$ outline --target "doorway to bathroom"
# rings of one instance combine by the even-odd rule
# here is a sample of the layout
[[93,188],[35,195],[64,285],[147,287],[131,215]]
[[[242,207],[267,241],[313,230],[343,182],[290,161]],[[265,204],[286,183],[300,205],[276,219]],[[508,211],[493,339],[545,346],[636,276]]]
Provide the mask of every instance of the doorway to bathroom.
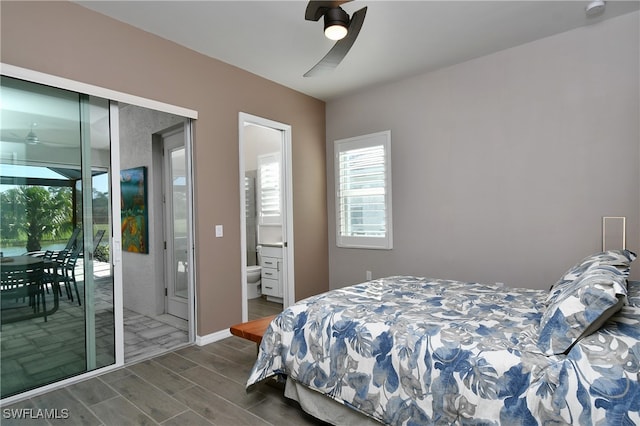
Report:
[[291,149],[291,129],[289,125],[240,112],[239,119],[240,197],[241,203],[241,258],[242,313],[244,321],[258,318],[277,313],[294,302],[292,194]]

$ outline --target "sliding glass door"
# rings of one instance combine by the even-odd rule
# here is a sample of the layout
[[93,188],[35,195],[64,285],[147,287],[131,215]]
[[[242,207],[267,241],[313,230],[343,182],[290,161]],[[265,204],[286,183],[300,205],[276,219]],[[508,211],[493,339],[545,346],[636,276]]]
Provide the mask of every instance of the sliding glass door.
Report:
[[[0,359],[1,372],[0,391],[3,398],[115,363],[115,335],[113,263],[111,259],[112,212],[110,152],[109,101],[104,99],[2,76],[0,98],[0,240],[2,288]],[[29,288],[17,278],[26,275],[39,277]]]

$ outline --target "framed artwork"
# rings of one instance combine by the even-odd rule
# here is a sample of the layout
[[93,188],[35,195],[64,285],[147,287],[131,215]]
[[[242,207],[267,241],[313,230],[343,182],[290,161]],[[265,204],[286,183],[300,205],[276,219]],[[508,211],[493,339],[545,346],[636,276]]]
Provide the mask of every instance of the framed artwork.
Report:
[[121,191],[121,215],[122,249],[125,251],[139,253],[149,253],[148,248],[148,217],[146,171],[146,167],[142,166],[121,171],[120,181]]

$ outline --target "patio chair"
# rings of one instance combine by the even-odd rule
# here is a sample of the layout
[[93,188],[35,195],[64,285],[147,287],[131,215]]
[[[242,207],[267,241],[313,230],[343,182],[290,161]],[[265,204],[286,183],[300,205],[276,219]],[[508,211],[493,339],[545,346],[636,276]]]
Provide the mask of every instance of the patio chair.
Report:
[[[51,285],[54,292],[57,292],[61,297],[62,293],[62,284],[66,284],[63,279],[64,275],[64,270],[65,264],[70,255],[70,251],[65,249],[54,252],[55,251],[47,251],[44,257],[45,260],[51,260],[53,265],[53,266],[44,269],[43,281],[48,291],[48,286]],[[65,285],[65,287],[67,298],[72,299],[73,297],[69,287]]]
[[[63,250],[71,251],[75,248],[76,244],[81,232],[81,228],[74,228],[74,229]],[[42,257],[46,254],[47,250],[41,250],[37,251],[26,252],[22,254],[37,257]],[[60,251],[56,250],[53,254],[57,254]]]
[[[47,315],[46,302],[43,283],[42,284],[43,272],[42,264],[31,266],[19,270],[5,268],[0,271],[0,300],[2,313],[0,316],[2,324],[20,321],[40,316],[44,316],[44,321],[47,322]],[[42,309],[39,307],[42,303]]]
[[73,231],[64,249],[65,250],[73,250],[80,235],[81,229],[76,227]]
[[[49,293],[49,283],[53,286],[56,281],[53,275],[56,271],[55,271],[53,266],[45,266],[43,273],[43,285],[48,295]],[[45,262],[54,262],[54,250],[46,250],[42,257]],[[53,291],[60,291],[54,288]]]
[[[79,243],[74,250],[67,256],[62,266],[62,274],[58,278],[65,286],[67,292],[67,296],[73,301],[73,290],[74,290],[79,304],[81,307],[81,300],[76,280],[75,270],[78,260],[81,256],[83,246]],[[72,285],[74,289],[71,289]]]
[[93,241],[94,251],[94,255],[105,233],[105,230],[98,230],[95,235]]

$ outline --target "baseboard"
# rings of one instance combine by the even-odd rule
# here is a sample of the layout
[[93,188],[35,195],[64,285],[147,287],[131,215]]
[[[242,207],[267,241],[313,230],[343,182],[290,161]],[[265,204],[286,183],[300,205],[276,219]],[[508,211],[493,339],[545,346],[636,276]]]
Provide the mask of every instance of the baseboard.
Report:
[[196,345],[201,346],[207,345],[232,336],[228,328],[220,331],[203,336],[196,336],[196,342],[195,340]]

